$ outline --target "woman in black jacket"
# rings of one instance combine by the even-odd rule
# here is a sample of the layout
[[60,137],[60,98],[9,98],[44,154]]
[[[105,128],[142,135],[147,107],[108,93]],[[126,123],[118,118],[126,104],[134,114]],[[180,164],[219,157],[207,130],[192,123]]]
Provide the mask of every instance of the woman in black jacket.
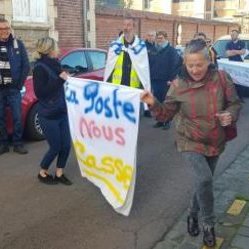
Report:
[[[68,76],[67,73],[62,71],[60,64],[57,58],[58,54],[57,44],[55,40],[49,37],[38,39],[36,46],[36,50],[33,55],[34,59],[36,59],[35,66],[33,72],[34,90],[38,100],[38,110],[39,120],[42,130],[49,145],[49,149],[44,156],[40,164],[41,168],[37,178],[42,182],[48,184],[56,184],[60,182],[67,185],[72,185],[71,181],[62,173],[69,155],[71,142],[66,105],[63,85]],[[56,169],[54,178],[48,171],[50,166],[56,157],[57,159]]]

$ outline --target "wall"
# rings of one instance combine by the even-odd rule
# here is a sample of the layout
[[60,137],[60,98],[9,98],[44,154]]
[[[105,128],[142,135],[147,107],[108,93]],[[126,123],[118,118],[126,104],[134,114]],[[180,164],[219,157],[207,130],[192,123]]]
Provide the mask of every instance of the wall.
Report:
[[172,3],[172,12],[170,12],[174,15],[183,16],[193,16],[194,14],[194,4],[193,0],[192,2],[180,2],[180,1],[177,3]]
[[[95,1],[91,0],[47,0],[48,16],[47,21],[39,23],[33,22],[13,21],[13,11],[12,0],[0,0],[0,16],[3,16],[11,22],[16,35],[23,40],[30,54],[31,54],[34,49],[36,41],[41,37],[47,36],[49,35],[57,40],[62,51],[69,48],[82,47],[88,45],[95,47],[96,43],[95,39],[96,35],[95,20]],[[83,2],[87,4],[87,10],[83,8]],[[84,16],[89,22],[83,22]],[[84,39],[84,27],[86,34]]]
[[57,7],[57,18],[55,21],[55,25],[58,32],[59,43],[59,47],[63,49],[80,47],[84,46],[84,41],[83,34],[84,30],[83,19],[83,10],[82,1],[78,0],[55,0],[55,4]]
[[97,8],[96,11],[96,46],[100,48],[107,49],[111,41],[117,37],[120,30],[122,30],[123,16],[127,12],[136,19],[136,31],[139,36],[143,38],[145,37],[146,32],[151,31],[165,30],[168,34],[169,40],[171,44],[176,45],[177,37],[177,28],[180,23],[182,27],[181,42],[182,46],[183,45],[190,40],[197,31],[201,31],[206,33],[208,37],[212,39],[213,41],[223,35],[229,34],[230,31],[235,28],[239,28],[237,24],[224,22],[212,21],[207,21],[200,19],[185,17],[174,16],[165,14],[161,14],[149,12],[133,10],[127,10],[124,14],[124,10],[117,10],[105,8]]
[[171,14],[171,3],[170,1],[160,0],[155,0],[151,1],[151,6],[150,11],[156,12],[160,13]]
[[56,33],[54,29],[54,20],[55,18],[54,13],[54,9],[53,0],[47,0],[48,4],[48,21],[44,23],[36,23],[21,21],[14,21],[13,18],[13,10],[12,1],[10,0],[1,0],[0,3],[0,15],[7,19],[10,22],[15,34],[18,38],[22,39],[28,51],[30,58],[31,54],[34,49],[36,41],[41,37],[47,36],[50,34],[49,29],[51,31],[51,35],[54,35],[56,38]]
[[89,26],[87,30],[87,35],[85,34],[87,37],[87,43],[89,46],[90,47],[96,47],[96,34],[95,11],[95,1],[86,0],[88,1],[87,13],[87,17]]

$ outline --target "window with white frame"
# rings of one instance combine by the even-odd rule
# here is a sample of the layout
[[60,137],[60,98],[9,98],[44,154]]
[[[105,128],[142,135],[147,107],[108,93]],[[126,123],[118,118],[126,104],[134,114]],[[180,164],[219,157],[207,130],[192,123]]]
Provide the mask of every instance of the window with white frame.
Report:
[[47,0],[12,0],[13,12],[13,19],[14,21],[31,22],[40,22],[44,23],[47,22]]

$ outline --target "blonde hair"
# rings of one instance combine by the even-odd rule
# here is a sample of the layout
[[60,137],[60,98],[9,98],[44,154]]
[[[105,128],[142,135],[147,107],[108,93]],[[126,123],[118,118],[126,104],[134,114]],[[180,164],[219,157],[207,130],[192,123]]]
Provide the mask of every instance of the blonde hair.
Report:
[[42,55],[47,55],[51,52],[54,51],[58,51],[58,48],[57,43],[53,38],[49,37],[44,37],[39,39],[36,44],[36,49],[33,53],[32,56],[35,60],[40,59]]

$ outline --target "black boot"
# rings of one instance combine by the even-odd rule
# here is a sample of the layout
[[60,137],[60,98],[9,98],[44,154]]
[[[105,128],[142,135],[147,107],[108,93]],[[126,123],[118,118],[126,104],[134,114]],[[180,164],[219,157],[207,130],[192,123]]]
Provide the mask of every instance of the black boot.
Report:
[[214,247],[216,244],[216,238],[215,234],[214,227],[204,226],[203,229],[203,239],[204,245],[206,245],[208,247]]
[[187,230],[190,235],[194,237],[199,235],[200,231],[198,223],[198,218],[193,218],[195,217],[188,216],[187,219]]

